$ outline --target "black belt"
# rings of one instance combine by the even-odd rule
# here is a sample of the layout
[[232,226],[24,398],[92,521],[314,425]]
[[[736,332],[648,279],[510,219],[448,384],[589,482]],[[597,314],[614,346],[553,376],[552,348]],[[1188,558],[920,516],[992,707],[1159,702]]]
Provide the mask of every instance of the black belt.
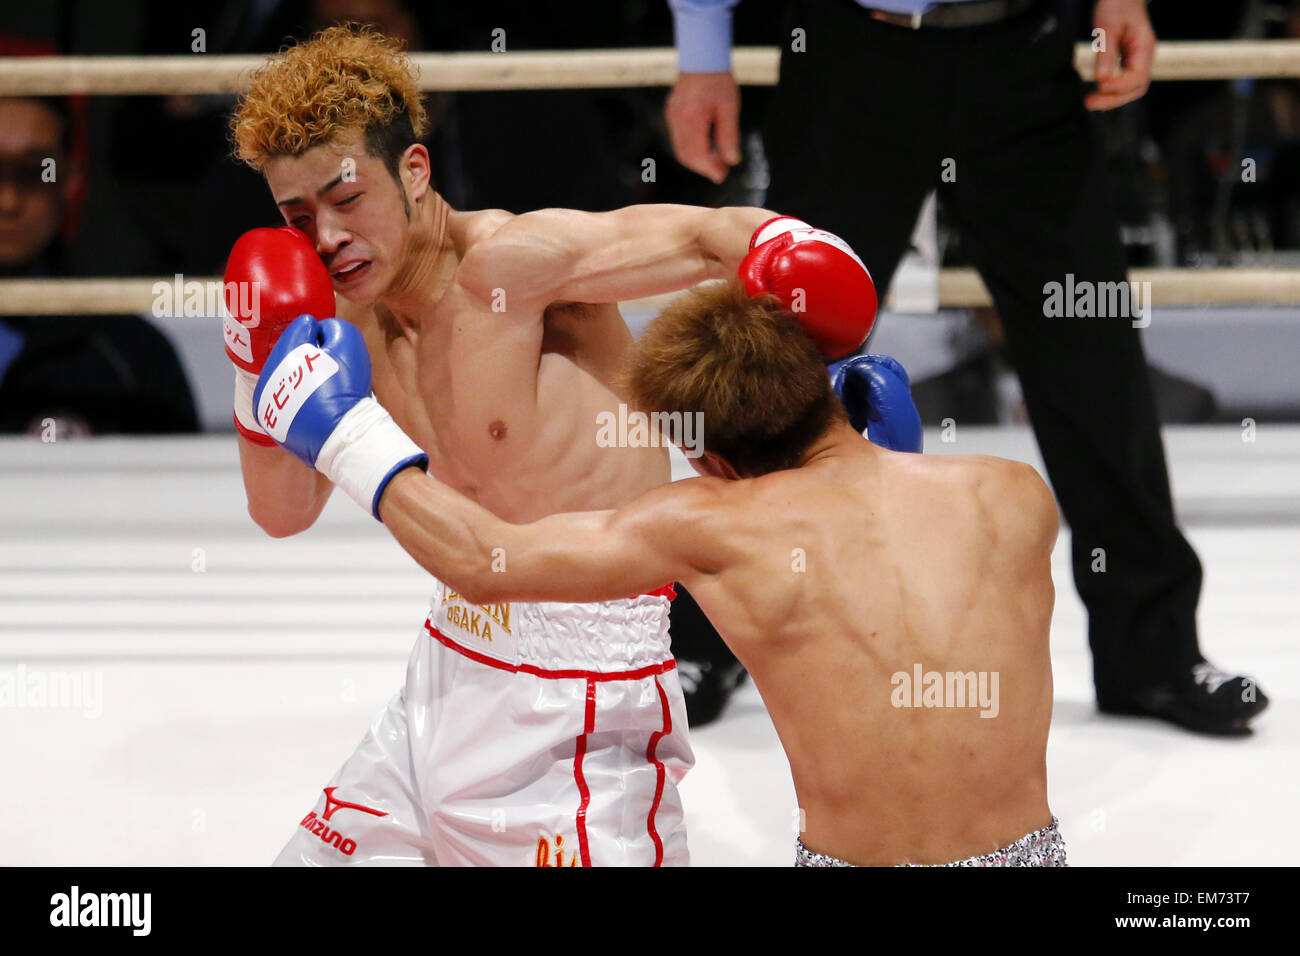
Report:
[[930,28],[950,29],[985,25],[1012,18],[1037,4],[1038,0],[971,0],[971,2],[951,3],[940,3],[923,13],[910,14],[866,8],[873,18],[882,22],[913,29]]

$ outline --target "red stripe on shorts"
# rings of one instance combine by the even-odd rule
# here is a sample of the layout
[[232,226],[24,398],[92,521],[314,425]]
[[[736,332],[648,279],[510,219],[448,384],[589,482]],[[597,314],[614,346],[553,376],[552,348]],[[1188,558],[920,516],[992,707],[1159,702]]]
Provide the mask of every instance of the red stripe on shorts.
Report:
[[426,619],[425,626],[426,632],[445,646],[479,663],[513,673],[524,673],[546,679],[583,679],[594,681],[635,680],[658,675],[674,669],[676,665],[675,659],[671,658],[658,664],[645,666],[637,669],[605,672],[576,669],[545,669],[529,664],[512,664],[469,649],[443,633]]
[[654,796],[647,820],[648,830],[656,850],[654,866],[662,866],[663,856],[663,844],[655,826],[655,817],[662,798],[665,781],[665,766],[656,756],[657,744],[661,738],[671,733],[672,725],[669,704],[666,694],[656,677],[655,683],[661,704],[663,719],[663,730],[651,734],[646,757],[656,768],[657,782]]
[[594,732],[596,699],[596,681],[589,678],[587,682],[584,724],[584,733],[578,737],[574,761],[574,776],[581,798],[581,802],[576,814],[576,821],[582,866],[587,867],[591,866],[586,823],[586,816],[590,801],[590,791],[582,772],[582,766],[587,744],[587,735]]

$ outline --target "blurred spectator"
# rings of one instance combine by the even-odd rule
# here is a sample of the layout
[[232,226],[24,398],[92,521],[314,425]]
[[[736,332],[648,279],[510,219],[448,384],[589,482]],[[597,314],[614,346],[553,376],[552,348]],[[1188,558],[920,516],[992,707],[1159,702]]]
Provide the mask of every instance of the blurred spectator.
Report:
[[[54,438],[80,434],[192,432],[197,430],[194,403],[182,368],[168,340],[146,320],[132,316],[0,316],[0,432],[37,434]],[[7,277],[48,277],[62,274],[61,227],[84,181],[84,168],[70,148],[73,137],[72,113],[67,100],[47,98],[0,98],[0,272]]]

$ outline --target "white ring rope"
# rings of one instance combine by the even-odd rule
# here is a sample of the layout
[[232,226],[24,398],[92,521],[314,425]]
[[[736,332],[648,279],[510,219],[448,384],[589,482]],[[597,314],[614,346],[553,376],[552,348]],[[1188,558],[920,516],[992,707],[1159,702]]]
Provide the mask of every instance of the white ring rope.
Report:
[[[220,277],[65,279],[0,279],[0,315],[144,314],[215,315],[220,306]],[[1158,307],[1218,305],[1255,305],[1300,306],[1300,269],[1209,268],[1205,269],[1133,269],[1129,276],[1129,282],[1150,282],[1150,303]],[[967,268],[940,269],[938,287],[942,307],[978,307],[992,304],[989,294],[975,270]],[[644,311],[657,311],[672,298],[671,294],[621,303],[624,307]],[[212,308],[184,309],[184,300],[200,298]],[[180,281],[183,293],[174,294]],[[161,312],[157,306],[160,302],[167,305]]]
[[[493,53],[412,54],[422,89],[450,91],[670,86],[676,77],[676,53],[670,47],[638,49]],[[194,54],[181,56],[85,56],[0,58],[0,95],[123,94],[198,94],[235,92],[242,89],[248,72],[266,61],[266,57]],[[0,279],[0,315],[139,314],[153,312],[157,283],[171,284],[169,279]],[[1130,281],[1151,282],[1153,303],[1164,306],[1227,304],[1300,305],[1300,269],[1133,269]],[[1300,77],[1300,40],[1241,41],[1164,41],[1158,47],[1152,74],[1156,80],[1230,79],[1252,77]],[[741,85],[773,85],[778,78],[779,52],[775,47],[738,47],[733,52],[733,73]],[[973,269],[943,269],[939,277],[939,301],[943,306],[970,307],[990,304],[989,294]],[[1076,67],[1085,79],[1091,78],[1096,55],[1088,44],[1076,46]],[[658,300],[638,300],[637,305],[654,309]]]
[[[503,53],[411,54],[424,90],[454,91],[671,86],[676,77],[677,57],[672,48],[632,48],[576,51],[526,51]],[[73,56],[0,58],[0,95],[133,94],[202,94],[235,92],[243,88],[249,71],[265,62],[266,56],[190,54],[175,56]],[[1168,41],[1158,45],[1152,75],[1155,80],[1202,80],[1259,77],[1300,77],[1300,40],[1232,41]],[[733,50],[733,73],[741,85],[775,85],[778,76],[779,52],[776,47],[739,47]],[[1087,43],[1076,46],[1076,67],[1085,79],[1091,79],[1096,55]]]

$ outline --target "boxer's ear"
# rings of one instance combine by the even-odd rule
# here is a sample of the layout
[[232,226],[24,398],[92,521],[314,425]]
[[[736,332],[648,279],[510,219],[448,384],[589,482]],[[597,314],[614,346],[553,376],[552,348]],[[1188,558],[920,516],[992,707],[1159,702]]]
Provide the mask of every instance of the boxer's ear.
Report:
[[411,202],[418,202],[426,195],[430,188],[431,176],[431,163],[427,148],[419,143],[409,146],[404,152],[400,161],[399,168],[402,184]]
[[741,477],[734,467],[724,458],[714,452],[705,450],[701,456],[687,458],[700,476],[715,477],[727,480],[737,480]]

